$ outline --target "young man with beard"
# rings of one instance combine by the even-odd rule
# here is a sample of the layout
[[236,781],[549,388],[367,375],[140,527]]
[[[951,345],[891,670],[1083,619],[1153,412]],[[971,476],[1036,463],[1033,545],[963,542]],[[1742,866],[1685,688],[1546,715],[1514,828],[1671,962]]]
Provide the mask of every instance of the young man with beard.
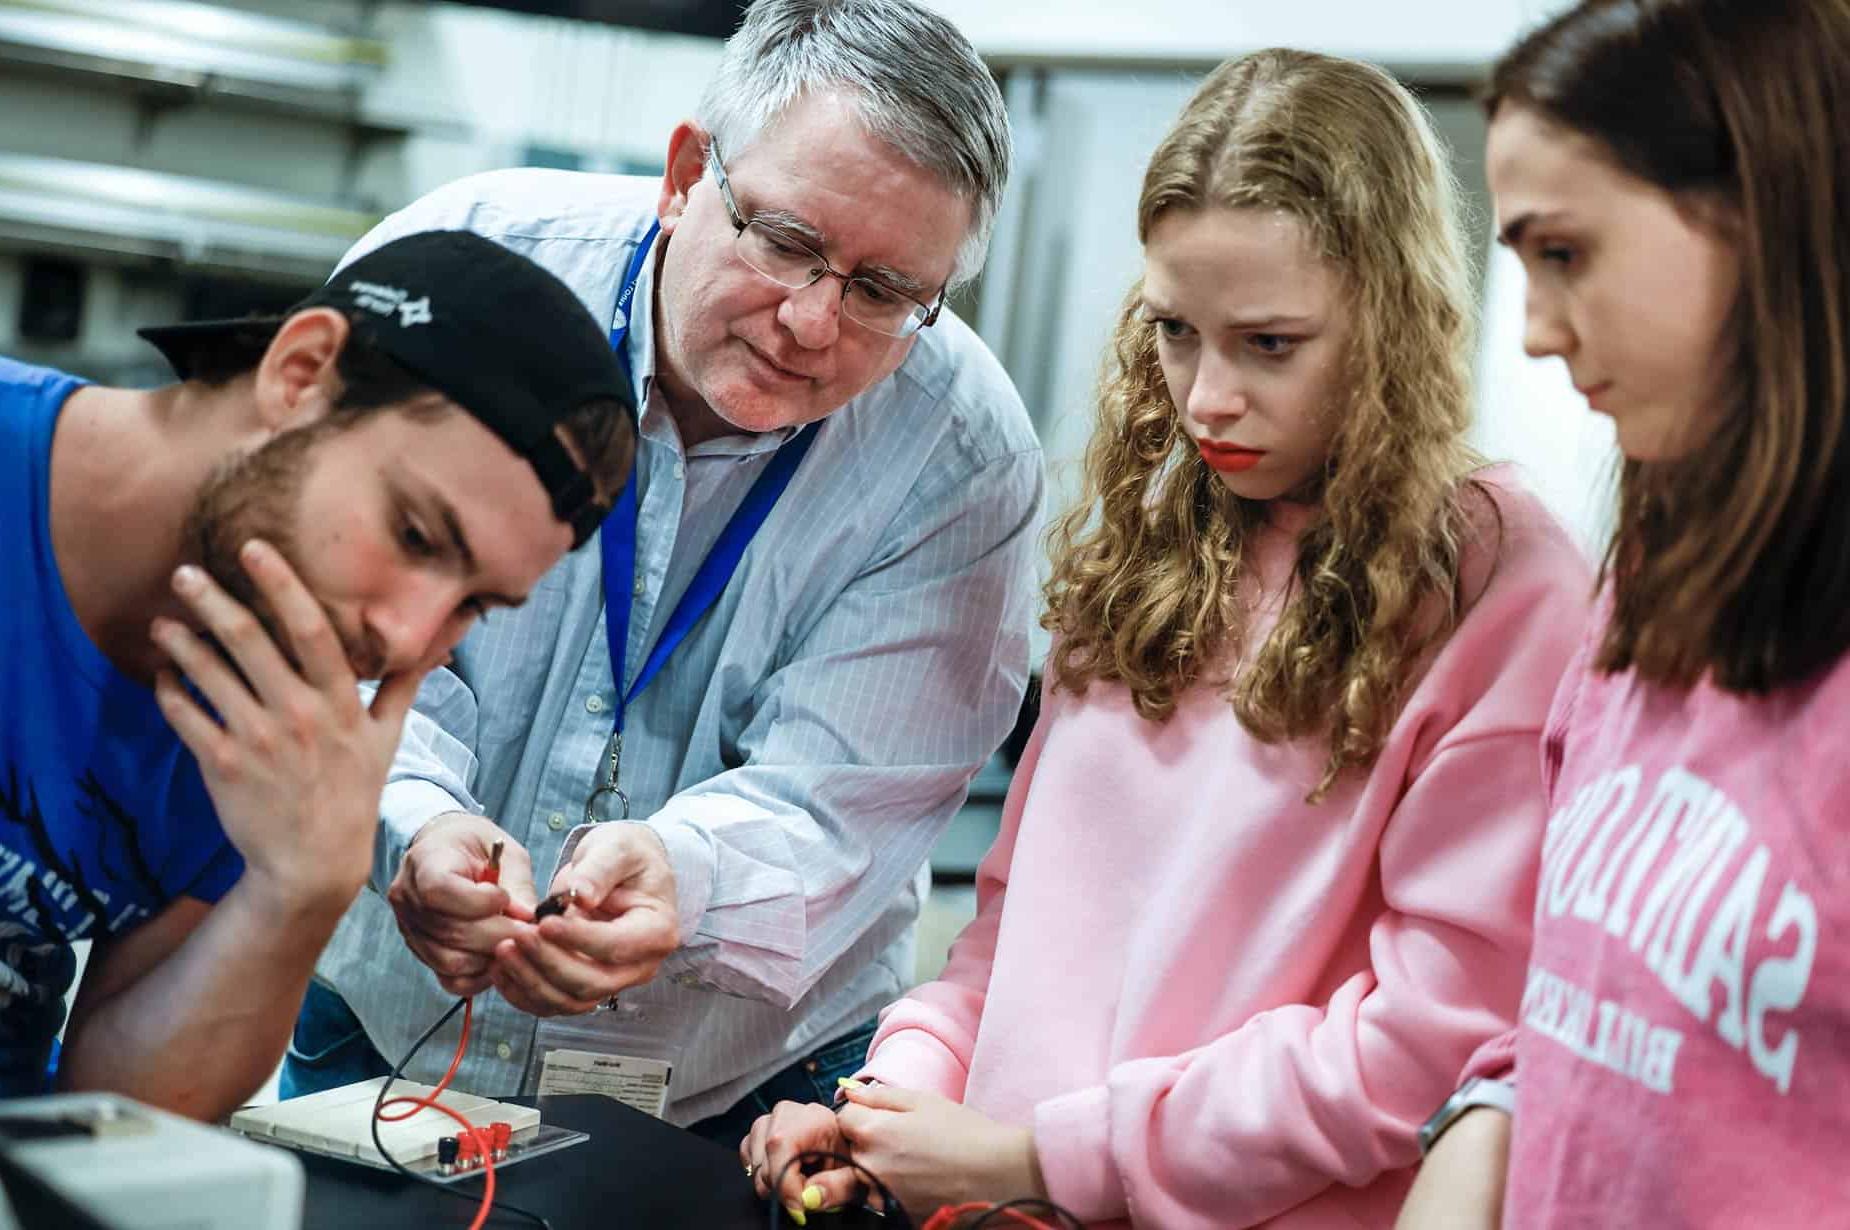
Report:
[[379,797],[411,696],[485,607],[518,604],[563,552],[589,535],[621,484],[634,450],[629,396],[600,329],[568,288],[534,263],[465,232],[409,235],[349,267],[284,318],[143,329],[182,379],[158,390],[118,390],[0,358],[0,750],[0,1094],[42,1091],[73,970],[72,940],[95,941],[55,1069],[59,1087],[116,1090],[183,1113],[216,1118],[252,1093],[276,1064],[317,954],[368,873]]

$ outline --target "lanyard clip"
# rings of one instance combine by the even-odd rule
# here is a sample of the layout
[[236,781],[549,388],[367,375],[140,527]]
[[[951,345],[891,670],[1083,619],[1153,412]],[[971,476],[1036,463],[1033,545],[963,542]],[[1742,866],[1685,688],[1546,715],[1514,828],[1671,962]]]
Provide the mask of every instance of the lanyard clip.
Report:
[[[630,804],[625,792],[613,784],[602,784],[597,787],[586,800],[584,821],[587,825],[609,820],[628,820],[630,816]],[[613,796],[621,814],[611,816],[598,815],[601,798],[606,795]]]
[[[622,746],[622,732],[614,729],[610,743],[610,757],[606,779],[591,792],[585,803],[585,824],[593,824],[608,819],[628,820],[630,816],[630,801],[618,785]],[[604,795],[611,795],[620,806],[620,816],[601,816],[597,814],[600,800]]]

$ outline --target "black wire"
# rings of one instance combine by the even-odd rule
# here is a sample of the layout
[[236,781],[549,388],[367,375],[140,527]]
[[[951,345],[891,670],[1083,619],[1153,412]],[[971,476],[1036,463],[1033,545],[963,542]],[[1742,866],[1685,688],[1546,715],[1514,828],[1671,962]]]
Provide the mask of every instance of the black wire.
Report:
[[[392,1168],[406,1178],[428,1185],[451,1197],[480,1205],[480,1193],[470,1194],[425,1175],[414,1172],[405,1167],[386,1150],[379,1135],[379,1111],[387,1099],[390,1089],[423,1046],[469,1002],[464,998],[458,1000],[412,1044],[410,1049],[385,1080],[376,1099],[371,1121],[371,1134],[374,1147]],[[497,1199],[490,1214],[491,1221],[496,1213],[505,1212],[525,1218],[546,1230],[552,1230],[551,1224],[545,1217]]]
[[873,1173],[846,1155],[818,1150],[798,1154],[781,1168],[771,1185],[769,1223],[773,1230],[782,1225],[783,1206],[777,1195],[783,1180],[793,1167],[804,1167],[806,1173],[810,1171],[812,1163],[825,1163],[831,1167],[845,1167],[854,1171],[866,1185],[880,1196],[882,1203],[881,1213],[898,1230],[913,1230],[913,1223],[896,1195]]

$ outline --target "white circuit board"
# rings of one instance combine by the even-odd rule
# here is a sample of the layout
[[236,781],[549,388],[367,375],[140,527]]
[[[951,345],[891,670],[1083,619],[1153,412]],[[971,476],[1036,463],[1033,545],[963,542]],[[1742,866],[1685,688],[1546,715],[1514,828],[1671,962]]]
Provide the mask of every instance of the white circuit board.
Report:
[[[228,1126],[249,1137],[381,1168],[389,1165],[373,1143],[372,1118],[379,1091],[386,1078],[381,1077],[265,1106],[244,1108],[233,1115]],[[463,1115],[479,1130],[499,1121],[509,1123],[513,1135],[507,1159],[496,1161],[497,1168],[589,1138],[584,1134],[542,1124],[539,1110],[451,1090],[444,1092],[439,1102]],[[438,1140],[459,1135],[463,1128],[453,1118],[426,1107],[403,1120],[379,1123],[379,1140],[392,1157],[408,1169],[437,1178],[465,1177],[467,1172],[440,1176],[437,1172]],[[402,1079],[394,1083],[389,1097],[426,1098],[433,1087]]]

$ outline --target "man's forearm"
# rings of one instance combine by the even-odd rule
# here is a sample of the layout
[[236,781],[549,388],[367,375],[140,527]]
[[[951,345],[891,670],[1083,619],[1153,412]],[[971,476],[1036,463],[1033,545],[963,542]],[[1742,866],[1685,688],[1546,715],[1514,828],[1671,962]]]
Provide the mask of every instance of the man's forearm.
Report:
[[129,935],[100,968],[88,971],[73,1012],[58,1080],[64,1089],[109,1089],[182,1114],[209,1120],[226,1116],[259,1088],[281,1059],[316,960],[337,925],[346,901],[334,893],[310,903],[291,902],[248,874],[174,947],[158,955],[159,936]]

